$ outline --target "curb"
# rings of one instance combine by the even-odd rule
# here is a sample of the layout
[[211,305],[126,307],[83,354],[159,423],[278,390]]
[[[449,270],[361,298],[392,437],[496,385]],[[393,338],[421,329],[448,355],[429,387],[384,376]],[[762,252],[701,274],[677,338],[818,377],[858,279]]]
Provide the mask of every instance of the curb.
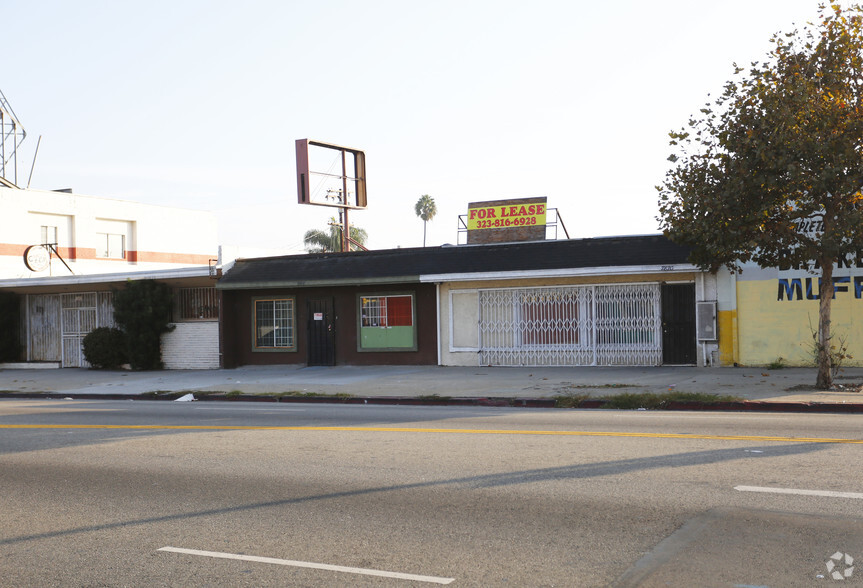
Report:
[[705,403],[671,402],[664,410],[702,410],[738,412],[746,411],[769,412],[825,413],[863,413],[863,404],[855,403],[839,403],[760,401],[742,401],[738,402]]
[[553,399],[539,398],[527,398],[421,397],[369,397],[299,396],[245,395],[230,395],[222,393],[206,393],[199,396],[192,392],[182,392],[131,394],[103,394],[44,392],[8,392],[0,393],[0,400],[10,399],[92,400],[174,401],[188,394],[195,394],[195,401],[210,402],[218,401],[225,402],[299,403],[332,404],[353,404],[437,406],[472,406],[505,407],[554,408],[556,403]]
[[[471,406],[525,408],[555,408],[556,400],[548,398],[459,397],[359,397],[243,395],[231,395],[223,393],[209,393],[196,396],[195,401],[214,402],[245,402],[386,405],[425,406]],[[827,413],[855,414],[863,414],[863,403],[845,403],[748,401],[713,403],[674,401],[657,410],[676,411]],[[100,394],[49,392],[0,392],[0,399],[106,400],[171,401],[195,392],[185,392],[130,394]],[[603,409],[609,400],[603,399],[582,400],[574,409]]]

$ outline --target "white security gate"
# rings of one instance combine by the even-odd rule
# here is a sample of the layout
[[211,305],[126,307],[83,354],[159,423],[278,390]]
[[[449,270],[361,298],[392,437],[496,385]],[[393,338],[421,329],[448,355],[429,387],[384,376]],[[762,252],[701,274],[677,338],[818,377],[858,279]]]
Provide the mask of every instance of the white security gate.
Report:
[[658,365],[662,363],[660,284],[615,284],[596,286],[572,286],[545,288],[481,290],[479,294],[479,365],[516,366],[637,365]]
[[113,326],[112,296],[110,292],[89,292],[79,293],[63,294],[61,302],[62,348],[62,367],[89,367],[89,363],[85,359],[83,353],[83,339],[90,331],[100,326]]

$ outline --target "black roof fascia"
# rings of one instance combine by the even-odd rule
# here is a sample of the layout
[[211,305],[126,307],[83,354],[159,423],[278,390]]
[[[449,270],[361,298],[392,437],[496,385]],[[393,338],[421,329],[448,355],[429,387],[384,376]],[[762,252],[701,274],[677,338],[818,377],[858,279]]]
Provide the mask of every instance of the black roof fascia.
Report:
[[562,270],[583,268],[666,265],[688,263],[689,249],[674,243],[662,235],[649,235],[565,240],[378,250],[344,253],[307,254],[238,260],[220,279],[217,288],[226,290],[256,288],[334,285],[400,283],[419,282],[420,276],[433,274],[494,273],[518,271]]

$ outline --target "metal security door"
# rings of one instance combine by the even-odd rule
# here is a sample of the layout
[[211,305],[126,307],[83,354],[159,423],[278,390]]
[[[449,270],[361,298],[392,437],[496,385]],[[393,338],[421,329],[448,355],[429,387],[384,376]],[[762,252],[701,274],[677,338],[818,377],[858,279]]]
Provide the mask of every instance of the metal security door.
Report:
[[97,297],[95,293],[83,293],[79,294],[62,294],[62,308],[61,312],[62,330],[62,367],[89,367],[89,363],[84,359],[82,342],[84,337],[97,326]]
[[308,359],[307,363],[309,366],[318,365],[330,366],[335,365],[335,329],[332,297],[322,299],[313,299],[308,301]]
[[34,362],[61,362],[63,357],[62,348],[62,321],[61,298],[60,294],[42,294],[34,295],[27,295],[28,312],[27,317],[28,344],[27,349],[27,360]]
[[696,364],[695,288],[694,284],[663,284],[661,293],[662,301],[662,327],[663,365]]

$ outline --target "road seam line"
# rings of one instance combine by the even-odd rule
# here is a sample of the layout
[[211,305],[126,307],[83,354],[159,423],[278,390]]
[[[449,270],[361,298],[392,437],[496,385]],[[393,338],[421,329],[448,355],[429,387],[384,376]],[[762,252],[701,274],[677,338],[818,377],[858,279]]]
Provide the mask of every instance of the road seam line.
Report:
[[290,560],[255,556],[197,550],[166,546],[157,550],[158,551],[223,559],[236,560],[322,570],[407,580],[445,585],[452,583],[455,579],[402,573],[378,570]]

